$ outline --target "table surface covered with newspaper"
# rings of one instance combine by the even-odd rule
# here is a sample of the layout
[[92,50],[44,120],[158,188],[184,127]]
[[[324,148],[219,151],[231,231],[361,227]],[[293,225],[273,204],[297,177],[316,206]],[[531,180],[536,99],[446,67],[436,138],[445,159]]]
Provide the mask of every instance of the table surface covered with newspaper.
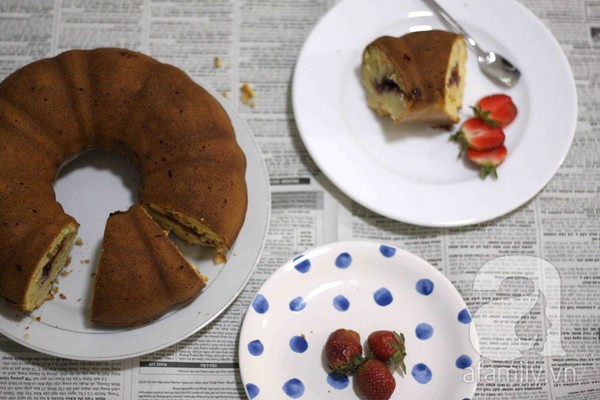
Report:
[[[144,52],[164,62],[174,64],[223,95],[248,124],[262,152],[269,175],[271,194],[271,221],[259,264],[244,290],[228,309],[208,326],[183,341],[152,354],[118,361],[75,361],[35,352],[2,336],[0,340],[0,399],[245,399],[246,395],[239,368],[238,351],[239,330],[245,313],[258,289],[279,266],[303,251],[329,242],[362,239],[387,243],[412,252],[440,270],[457,288],[472,312],[534,293],[529,285],[518,279],[491,292],[477,292],[473,279],[487,262],[503,256],[528,256],[542,258],[559,274],[561,295],[558,301],[547,286],[536,287],[544,294],[511,331],[504,332],[524,354],[513,360],[483,358],[476,372],[478,383],[474,398],[515,399],[600,399],[600,154],[600,0],[518,0],[544,23],[560,43],[573,71],[578,97],[578,117],[575,135],[567,157],[550,183],[535,197],[512,212],[487,222],[463,227],[429,228],[403,223],[376,214],[346,196],[327,179],[306,150],[295,123],[290,90],[294,67],[303,44],[318,20],[338,2],[331,0],[246,0],[163,0],[99,1],[77,0],[4,0],[0,2],[0,75],[2,79],[24,64],[74,48],[121,47]],[[537,338],[549,331],[555,339],[548,348]],[[250,99],[240,89],[246,84],[254,92]]]

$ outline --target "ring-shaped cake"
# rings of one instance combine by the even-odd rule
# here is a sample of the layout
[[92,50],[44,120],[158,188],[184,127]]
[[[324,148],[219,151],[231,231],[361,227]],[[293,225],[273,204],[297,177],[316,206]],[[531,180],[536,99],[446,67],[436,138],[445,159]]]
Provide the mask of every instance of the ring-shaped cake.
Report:
[[88,150],[98,149],[120,153],[131,161],[139,173],[142,183],[138,201],[160,225],[190,243],[214,247],[220,256],[232,246],[244,222],[247,205],[247,191],[245,177],[246,161],[228,116],[217,100],[181,70],[140,53],[123,49],[104,48],[91,50],[73,50],[23,66],[0,83],[0,293],[15,310],[32,311],[48,298],[52,282],[65,264],[80,224],[65,212],[56,200],[53,185],[61,166]]

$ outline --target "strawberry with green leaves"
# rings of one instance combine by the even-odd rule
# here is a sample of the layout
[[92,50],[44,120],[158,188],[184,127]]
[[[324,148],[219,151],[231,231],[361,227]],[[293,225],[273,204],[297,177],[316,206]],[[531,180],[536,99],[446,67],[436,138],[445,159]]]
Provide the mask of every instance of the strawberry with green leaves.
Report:
[[518,110],[511,97],[504,94],[494,94],[481,98],[473,108],[475,115],[491,126],[502,128],[510,124],[516,117],[518,113]]
[[458,132],[451,136],[450,139],[458,142],[461,146],[460,157],[466,149],[470,148],[476,150],[487,150],[502,145],[505,139],[505,135],[502,129],[486,124],[481,118],[470,118],[462,124]]
[[324,353],[328,367],[335,372],[343,374],[351,374],[363,360],[362,354],[363,350],[360,340],[360,336],[356,331],[348,329],[340,328],[331,333],[325,345]]
[[402,375],[406,372],[406,367],[404,361],[406,355],[405,340],[404,335],[394,331],[384,330],[380,330],[371,333],[367,340],[371,352],[375,358],[386,364],[391,365]]
[[355,377],[357,388],[367,400],[387,400],[391,398],[396,386],[395,380],[387,365],[376,359],[369,358],[358,366]]
[[502,144],[501,146],[488,150],[481,151],[468,148],[465,155],[468,159],[476,165],[480,167],[480,177],[483,179],[489,175],[497,179],[497,173],[496,169],[504,160],[507,154],[507,148]]

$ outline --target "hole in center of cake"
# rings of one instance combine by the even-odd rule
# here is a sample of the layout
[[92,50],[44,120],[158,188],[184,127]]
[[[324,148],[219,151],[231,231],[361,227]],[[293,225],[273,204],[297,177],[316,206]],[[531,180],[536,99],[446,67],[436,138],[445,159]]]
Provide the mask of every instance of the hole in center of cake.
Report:
[[94,150],[85,153],[63,166],[54,185],[57,201],[61,203],[66,213],[75,218],[80,224],[78,236],[84,245],[74,246],[72,254],[72,262],[77,264],[82,263],[95,267],[98,259],[106,222],[110,213],[117,211],[125,211],[133,204],[138,203],[138,195],[141,185],[141,179],[135,167],[125,157],[113,152],[98,151]]

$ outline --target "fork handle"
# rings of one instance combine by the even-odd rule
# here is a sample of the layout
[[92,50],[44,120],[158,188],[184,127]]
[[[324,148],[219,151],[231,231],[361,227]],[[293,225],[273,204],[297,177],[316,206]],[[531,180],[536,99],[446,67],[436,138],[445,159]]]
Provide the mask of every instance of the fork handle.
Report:
[[486,58],[487,54],[477,43],[456,21],[434,0],[424,0],[444,21],[452,31],[456,33],[464,36],[466,42],[469,46],[479,57]]

